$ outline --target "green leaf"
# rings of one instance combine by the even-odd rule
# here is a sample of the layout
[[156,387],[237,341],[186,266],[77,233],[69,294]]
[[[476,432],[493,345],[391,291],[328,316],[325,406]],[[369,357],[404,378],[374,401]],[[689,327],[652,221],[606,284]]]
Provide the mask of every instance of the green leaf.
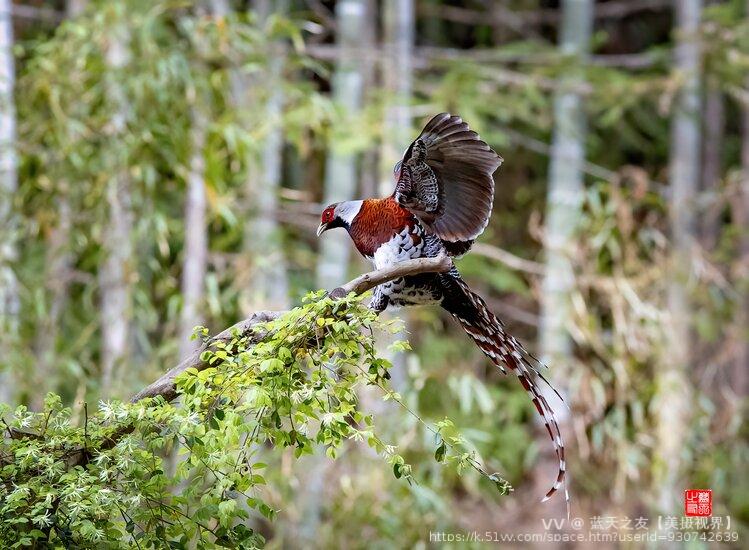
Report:
[[435,460],[440,463],[444,460],[446,452],[446,445],[444,441],[444,439],[437,448],[435,452]]

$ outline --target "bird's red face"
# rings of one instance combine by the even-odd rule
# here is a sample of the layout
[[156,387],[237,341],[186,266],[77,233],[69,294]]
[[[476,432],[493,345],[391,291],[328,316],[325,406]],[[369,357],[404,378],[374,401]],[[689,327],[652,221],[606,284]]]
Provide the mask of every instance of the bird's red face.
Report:
[[332,222],[335,216],[335,204],[326,208],[323,212],[321,216],[321,223],[328,223]]
[[336,208],[338,204],[337,203],[326,207],[322,213],[321,217],[321,221],[319,226],[317,230],[317,236],[319,236],[325,231],[332,228],[342,226],[339,224],[335,224],[338,217],[336,213]]
[[317,231],[318,236],[329,229],[340,228],[350,229],[362,206],[363,200],[354,200],[352,201],[344,201],[332,204],[325,208],[321,216],[321,222]]

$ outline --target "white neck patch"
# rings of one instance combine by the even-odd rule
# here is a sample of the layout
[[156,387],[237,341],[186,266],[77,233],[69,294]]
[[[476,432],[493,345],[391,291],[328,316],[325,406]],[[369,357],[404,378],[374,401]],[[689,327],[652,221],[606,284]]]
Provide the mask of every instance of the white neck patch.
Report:
[[354,219],[360,211],[364,200],[355,200],[353,201],[345,201],[340,203],[335,210],[335,214],[343,221],[350,226]]

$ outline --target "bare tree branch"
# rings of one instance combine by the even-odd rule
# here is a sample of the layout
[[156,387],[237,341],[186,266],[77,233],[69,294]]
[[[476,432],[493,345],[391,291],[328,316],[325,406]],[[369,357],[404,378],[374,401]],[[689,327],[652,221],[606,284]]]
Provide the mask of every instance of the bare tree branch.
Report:
[[445,272],[450,270],[452,266],[451,259],[444,254],[433,258],[422,258],[399,263],[390,267],[384,268],[363,274],[342,286],[335,289],[329,294],[333,298],[341,298],[351,293],[361,294],[383,283],[402,277],[424,273],[435,272]]
[[[463,49],[446,47],[424,46],[413,47],[412,55],[414,68],[423,70],[430,69],[440,62],[469,61],[476,63],[523,63],[535,65],[548,65],[560,62],[561,56],[554,51],[525,52],[509,51],[496,48],[481,48]],[[607,67],[617,67],[629,69],[641,69],[651,67],[668,59],[668,51],[662,52],[645,52],[625,54],[599,54],[590,56],[589,61],[591,65]],[[327,44],[310,44],[304,49],[311,57],[325,61],[334,61],[338,59],[339,53],[335,45]],[[381,62],[383,55],[383,48],[373,47],[356,52],[362,59],[370,63]]]
[[[530,25],[546,24],[551,25],[557,25],[561,18],[561,12],[559,8],[522,11],[513,11],[511,15],[512,21],[501,20],[508,15],[509,10],[496,11],[473,9],[462,7],[438,5],[419,3],[419,13],[422,15],[438,17],[448,21],[469,25],[504,25],[517,31],[521,25],[526,28]],[[595,4],[593,16],[597,19],[617,19],[631,16],[640,12],[657,11],[668,9],[672,4],[671,0],[622,0]]]
[[472,252],[500,262],[513,269],[530,273],[536,275],[546,275],[546,265],[530,260],[524,259],[496,246],[482,243],[475,243],[472,249]]
[[58,24],[64,20],[65,14],[61,11],[50,8],[24,5],[17,4],[13,4],[12,9],[12,15],[17,18],[34,20],[38,20],[51,23]]

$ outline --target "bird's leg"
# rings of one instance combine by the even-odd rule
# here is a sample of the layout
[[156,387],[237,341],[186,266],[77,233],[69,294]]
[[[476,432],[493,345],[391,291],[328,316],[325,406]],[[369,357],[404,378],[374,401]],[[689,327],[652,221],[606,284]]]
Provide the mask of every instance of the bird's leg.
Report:
[[372,299],[368,307],[378,314],[385,310],[388,304],[389,300],[388,296],[386,295],[381,286],[377,286],[374,290]]

